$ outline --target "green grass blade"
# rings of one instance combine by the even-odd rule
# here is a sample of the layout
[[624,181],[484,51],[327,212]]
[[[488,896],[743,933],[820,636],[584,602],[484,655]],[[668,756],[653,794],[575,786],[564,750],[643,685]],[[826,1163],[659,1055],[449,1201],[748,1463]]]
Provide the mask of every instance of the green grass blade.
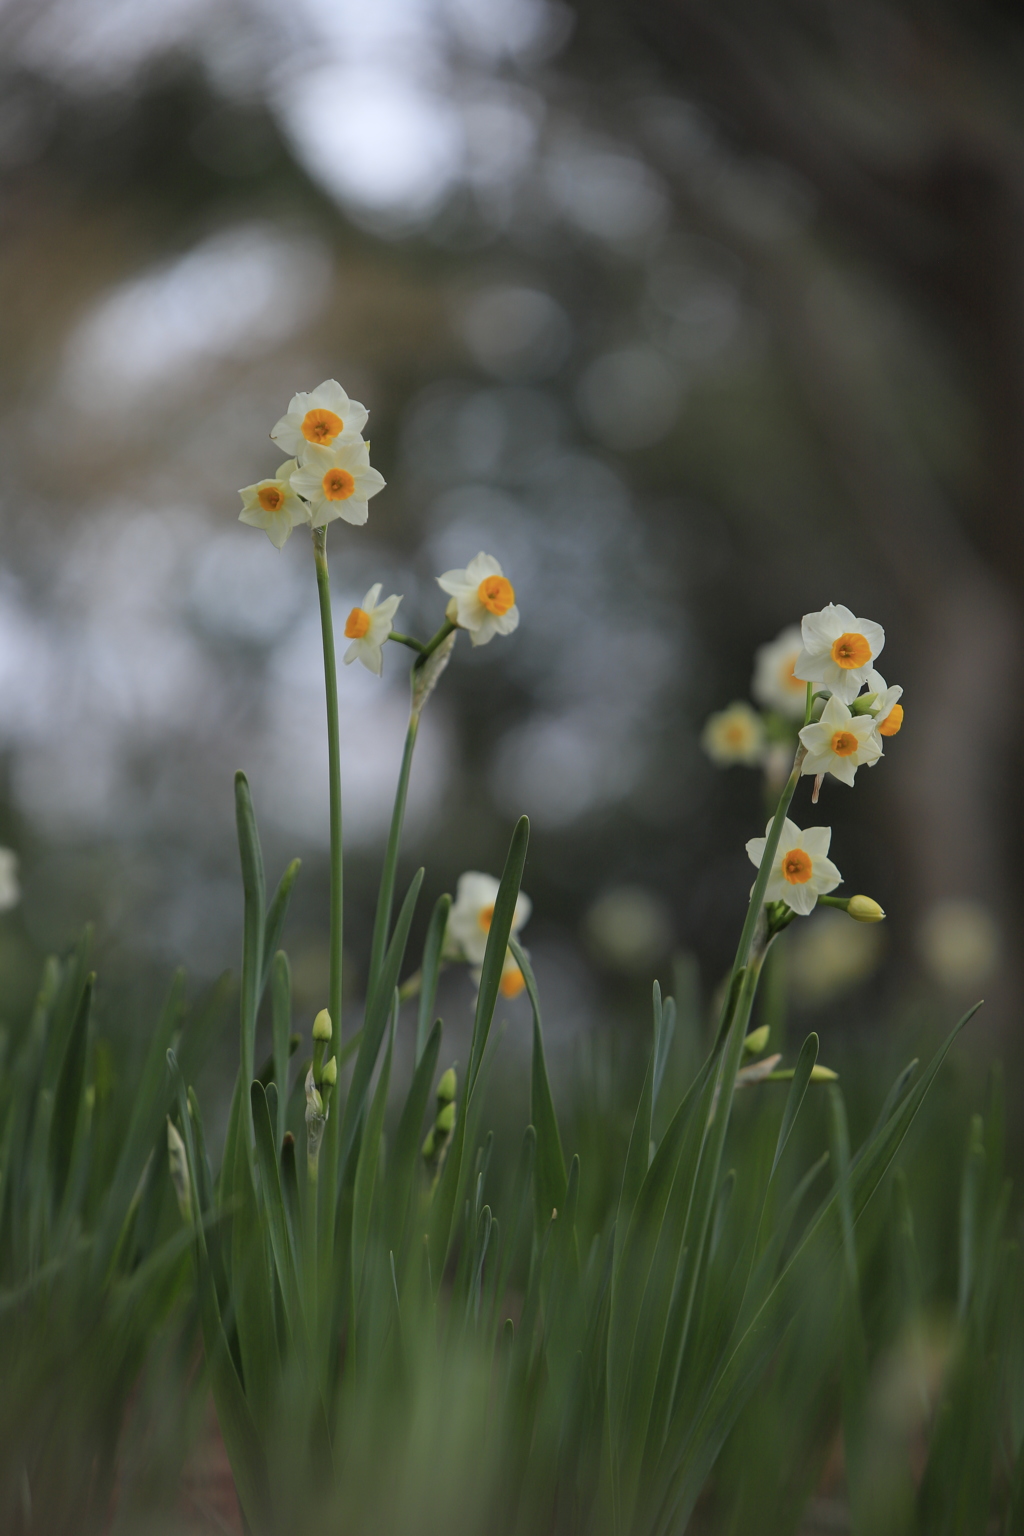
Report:
[[436,1020],[417,1064],[395,1136],[393,1148],[388,1159],[387,1182],[389,1213],[389,1231],[393,1246],[398,1246],[405,1223],[422,1139],[423,1126],[437,1065],[442,1035],[441,1020]]
[[295,858],[286,867],[266,913],[262,945],[263,966],[260,979],[259,996],[263,996],[271,976],[273,962],[279,950],[292,892],[301,866],[301,859]]
[[419,1062],[423,1054],[431,1027],[435,1007],[443,944],[452,898],[444,893],[436,903],[432,913],[424,945],[422,963],[416,1039],[416,1061]]
[[348,1158],[364,1108],[369,1086],[392,1005],[417,899],[422,883],[424,872],[421,868],[412,880],[401,909],[375,989],[368,999],[362,1038],[346,1102],[340,1132],[339,1161],[343,1169]]
[[291,1051],[291,976],[287,955],[279,949],[274,955],[271,973],[271,1007],[274,1078],[278,1089],[275,1134],[275,1146],[280,1149],[286,1128],[288,1093],[288,1074]]
[[290,1331],[302,1330],[303,1323],[302,1296],[285,1208],[280,1169],[275,1147],[275,1139],[267,1096],[261,1084],[253,1083],[251,1091],[257,1158],[260,1175],[263,1208],[279,1283],[284,1300],[286,1317]]
[[[369,1236],[374,1209],[377,1175],[393,1052],[394,1033],[392,1029],[376,1087],[370,1106],[356,1167],[353,1196],[351,1259],[353,1308],[358,1309],[363,1280]],[[397,1015],[398,1003],[396,995],[394,1011]]]
[[482,1061],[497,999],[527,852],[529,837],[529,820],[523,815],[514,830],[495,902],[481,973],[467,1076],[467,1095],[471,1096]]
[[378,983],[386,951],[393,904],[400,845],[412,759],[418,731],[419,715],[415,712],[410,715],[383,864],[373,929],[366,991],[370,994]]
[[79,1123],[81,1105],[85,1084],[89,1023],[95,976],[93,972],[86,979],[74,1016],[56,1086],[50,1142],[50,1160],[52,1171],[52,1196],[55,1208],[61,1203],[67,1182],[76,1130]]
[[773,1179],[793,1129],[803,1101],[817,1057],[819,1041],[816,1033],[811,1032],[804,1042],[795,1067],[779,1131],[768,1183]]
[[536,1133],[536,1153],[534,1162],[535,1232],[538,1239],[552,1216],[553,1209],[561,1209],[565,1202],[567,1179],[563,1150],[546,1067],[538,992],[532,969],[523,950],[515,939],[511,937],[509,946],[522,972],[533,1013],[533,1040],[531,1074],[531,1120]]
[[253,1139],[249,1086],[255,1074],[254,1059],[256,1024],[263,970],[263,946],[266,917],[263,860],[249,786],[245,775],[240,772],[235,775],[236,819],[244,898],[243,943],[240,1009],[240,1087],[238,1097],[240,1121],[245,1133],[243,1143],[247,1158],[251,1159]]

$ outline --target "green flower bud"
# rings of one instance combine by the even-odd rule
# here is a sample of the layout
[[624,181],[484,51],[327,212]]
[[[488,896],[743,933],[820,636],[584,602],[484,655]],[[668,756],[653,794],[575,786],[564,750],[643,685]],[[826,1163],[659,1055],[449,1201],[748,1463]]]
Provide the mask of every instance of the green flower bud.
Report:
[[435,1133],[432,1127],[423,1141],[421,1153],[425,1161],[430,1162],[434,1159],[436,1147],[435,1142]]
[[337,1081],[337,1057],[331,1056],[323,1065],[321,1073],[321,1086],[333,1087]]
[[454,1128],[456,1109],[454,1102],[450,1102],[440,1110],[435,1122],[435,1127],[438,1132],[449,1135]]
[[322,1008],[315,1017],[312,1032],[313,1040],[327,1042],[331,1040],[332,1034],[332,1022],[328,1010]]
[[834,1071],[820,1064],[816,1064],[811,1068],[810,1082],[830,1082],[838,1080],[838,1074]]
[[457,1076],[454,1067],[449,1067],[443,1074],[438,1083],[436,1094],[439,1103],[447,1103],[455,1100],[457,1089]]
[[186,1148],[181,1135],[169,1117],[167,1117],[167,1136],[169,1169],[181,1218],[188,1223],[191,1219],[191,1188],[188,1170]]
[[846,909],[849,916],[857,921],[867,923],[874,923],[884,920],[886,914],[878,902],[871,898],[863,895],[855,895],[850,899]]
[[757,1054],[764,1050],[767,1044],[770,1031],[770,1025],[763,1025],[746,1036],[744,1042],[744,1050],[750,1054]]

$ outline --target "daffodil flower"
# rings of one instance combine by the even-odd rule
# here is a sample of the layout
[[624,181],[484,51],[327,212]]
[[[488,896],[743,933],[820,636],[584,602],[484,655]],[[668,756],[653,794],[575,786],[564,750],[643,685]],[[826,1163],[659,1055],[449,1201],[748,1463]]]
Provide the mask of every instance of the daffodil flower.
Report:
[[515,602],[515,592],[497,560],[481,551],[465,569],[450,570],[437,578],[439,586],[454,600],[448,605],[448,619],[469,632],[472,644],[476,646],[488,643],[495,634],[511,634],[519,624],[519,612]]
[[794,668],[795,678],[823,685],[845,704],[851,704],[859,692],[885,642],[884,629],[874,621],[857,618],[846,606],[831,604],[819,612],[804,615],[801,625],[802,648]]
[[292,483],[292,477],[297,467],[296,459],[290,459],[279,467],[274,478],[265,479],[239,491],[244,506],[238,520],[251,526],[263,529],[276,547],[281,549],[296,526],[309,523],[309,509],[296,493]]
[[383,586],[377,582],[366,594],[361,605],[352,609],[345,624],[344,635],[353,642],[344,653],[344,663],[349,664],[358,659],[367,669],[379,676],[382,672],[383,648],[392,628],[392,620],[402,598],[392,595],[382,603],[377,603]]
[[760,764],[764,758],[765,740],[764,726],[760,715],[744,702],[738,700],[723,711],[712,714],[706,722],[701,735],[701,745],[713,762],[720,766],[739,764],[752,767]]
[[[482,965],[500,883],[490,875],[476,871],[467,871],[459,877],[455,899],[449,913],[444,950],[447,958],[462,959],[473,965]],[[520,892],[517,898],[511,931],[515,935],[528,920],[532,907],[529,897]],[[507,955],[505,964],[510,963]]]
[[281,447],[303,459],[310,445],[329,447],[337,443],[354,441],[359,438],[368,417],[368,411],[361,403],[351,400],[338,382],[330,378],[311,392],[294,394],[287,412],[276,424],[270,435]]
[[819,721],[805,726],[799,733],[799,739],[806,750],[801,769],[802,774],[820,776],[828,772],[845,784],[853,786],[857,767],[863,764],[872,764],[883,754],[874,716],[856,716],[834,694],[827,702]]
[[[784,823],[772,870],[769,875],[765,895],[765,902],[782,901],[798,915],[810,915],[819,897],[830,893],[842,880],[840,872],[827,856],[831,837],[831,829],[826,827],[809,828],[803,831],[787,818]],[[746,850],[753,864],[760,869],[771,827],[769,822],[765,837],[747,841]]]
[[884,679],[877,671],[873,670],[868,674],[867,684],[869,691],[876,695],[870,706],[870,713],[876,730],[881,738],[896,735],[903,725],[904,711],[899,701],[903,693],[903,688],[897,685],[888,688]]
[[[499,993],[508,1000],[513,1000],[522,993],[526,985],[523,974],[511,951],[507,949],[499,985]],[[482,972],[480,967],[474,967],[471,974],[475,984],[479,987]]]
[[369,463],[369,447],[360,437],[352,441],[339,441],[330,446],[307,445],[301,468],[292,476],[293,487],[310,505],[312,527],[320,527],[339,518],[355,525],[365,524],[368,516],[368,500],[386,486],[384,479]]
[[774,640],[760,646],[755,653],[755,668],[751,686],[752,695],[762,707],[773,710],[787,718],[803,720],[806,700],[806,683],[795,675],[794,668],[802,648],[801,632],[799,626],[793,625],[783,630]]

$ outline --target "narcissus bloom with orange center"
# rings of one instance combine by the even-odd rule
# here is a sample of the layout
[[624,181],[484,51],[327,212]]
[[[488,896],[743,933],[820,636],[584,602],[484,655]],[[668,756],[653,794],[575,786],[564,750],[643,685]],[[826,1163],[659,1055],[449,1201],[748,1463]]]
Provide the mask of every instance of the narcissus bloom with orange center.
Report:
[[795,675],[794,668],[802,648],[801,632],[799,626],[793,625],[783,630],[774,640],[759,647],[755,653],[755,669],[751,687],[752,695],[762,707],[773,710],[787,718],[803,720],[806,700],[806,683]]
[[885,642],[884,629],[873,621],[857,618],[846,606],[831,604],[819,612],[805,615],[801,623],[802,648],[794,668],[794,676],[803,681],[821,685],[848,706],[856,698]]
[[[800,829],[788,817],[784,822],[782,832],[765,891],[765,902],[783,901],[798,915],[808,915],[817,903],[818,897],[829,894],[843,880],[840,873],[828,856],[832,829],[824,827]],[[765,837],[752,839],[746,843],[746,850],[753,864],[759,868],[763,859],[771,826],[769,821]]]
[[347,618],[344,630],[345,637],[352,641],[343,658],[346,665],[358,660],[369,670],[379,676],[382,672],[384,644],[387,640],[393,626],[393,617],[402,600],[401,596],[392,595],[382,603],[378,602],[382,586],[377,582],[366,594],[361,605],[352,609]]
[[280,465],[274,478],[261,481],[239,491],[244,506],[238,520],[263,530],[279,550],[290,536],[294,527],[309,523],[309,509],[296,493],[292,484],[292,476],[297,468],[296,459],[291,459]]
[[903,724],[904,712],[903,707],[899,702],[903,693],[903,688],[897,685],[888,688],[880,673],[872,669],[868,676],[867,683],[868,688],[875,696],[870,706],[870,713],[877,732],[882,738],[897,735]]
[[469,632],[472,644],[476,646],[488,643],[497,634],[510,634],[519,624],[519,613],[512,584],[504,575],[499,561],[481,551],[464,570],[451,570],[437,578],[439,586],[454,599],[449,605],[449,616],[454,612],[453,622]]
[[799,732],[799,739],[807,751],[800,771],[804,775],[820,775],[829,773],[847,785],[853,785],[857,768],[864,764],[874,764],[883,752],[872,715],[854,715],[846,705],[833,695],[827,702],[819,721],[808,725]]
[[311,444],[326,447],[358,439],[368,418],[368,411],[361,403],[351,400],[337,381],[327,380],[311,392],[293,395],[287,412],[277,423],[271,433],[272,439],[304,462],[306,451]]
[[753,767],[763,762],[765,747],[765,733],[762,717],[745,702],[737,701],[724,710],[710,715],[701,734],[701,744],[708,755],[719,767],[736,764]]
[[292,484],[297,492],[309,503],[312,526],[319,527],[339,518],[355,525],[364,525],[368,516],[368,500],[385,487],[384,478],[369,464],[369,447],[361,438],[351,442],[339,441],[328,447],[310,444],[303,455],[302,466],[293,476]]
[[[448,958],[465,960],[474,965],[482,964],[500,882],[495,878],[479,871],[467,871],[459,877],[455,900],[450,910],[443,949]],[[528,896],[520,892],[517,898],[511,932],[516,935],[531,915],[532,905]]]

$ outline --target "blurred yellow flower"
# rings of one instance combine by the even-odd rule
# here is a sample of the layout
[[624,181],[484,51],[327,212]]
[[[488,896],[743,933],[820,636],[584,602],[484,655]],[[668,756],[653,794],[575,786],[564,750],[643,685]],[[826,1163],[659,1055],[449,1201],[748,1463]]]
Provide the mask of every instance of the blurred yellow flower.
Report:
[[711,715],[705,724],[700,738],[702,746],[710,758],[719,766],[738,764],[753,767],[762,763],[765,746],[765,733],[762,718],[750,705],[742,701],[737,701],[721,711]]
[[751,686],[752,695],[762,707],[773,710],[788,718],[803,720],[806,700],[806,683],[795,675],[794,668],[802,648],[800,626],[792,625],[783,630],[774,640],[760,646],[755,653],[755,668]]

